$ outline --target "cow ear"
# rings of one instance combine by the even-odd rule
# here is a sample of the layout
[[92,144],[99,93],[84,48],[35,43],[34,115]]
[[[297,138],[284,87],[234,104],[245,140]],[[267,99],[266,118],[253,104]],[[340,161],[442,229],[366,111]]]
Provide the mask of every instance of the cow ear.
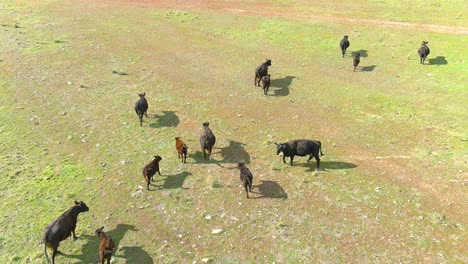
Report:
[[74,204],[77,205],[79,204],[79,201],[78,203],[75,199],[74,202]]
[[279,144],[275,142],[276,143],[274,143],[277,147]]

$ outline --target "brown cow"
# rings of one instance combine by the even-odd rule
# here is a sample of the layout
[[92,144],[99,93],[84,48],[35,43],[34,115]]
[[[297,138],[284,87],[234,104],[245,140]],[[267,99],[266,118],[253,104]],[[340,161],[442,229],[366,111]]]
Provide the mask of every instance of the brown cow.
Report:
[[176,143],[176,150],[178,154],[178,157],[179,159],[182,158],[182,162],[185,163],[186,163],[186,161],[188,146],[179,138],[181,137],[175,137]]
[[104,227],[101,227],[95,231],[95,234],[100,238],[99,249],[99,256],[101,264],[104,264],[104,261],[107,260],[107,264],[110,264],[110,262],[112,255],[116,250],[116,247],[110,235],[107,234],[103,231]]

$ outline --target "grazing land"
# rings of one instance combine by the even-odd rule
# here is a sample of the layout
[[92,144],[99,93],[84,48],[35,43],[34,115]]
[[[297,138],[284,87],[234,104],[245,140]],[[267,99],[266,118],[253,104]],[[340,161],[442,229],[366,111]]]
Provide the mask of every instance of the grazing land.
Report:
[[[97,263],[99,239],[93,231],[103,226],[119,248],[113,256],[115,263],[384,263],[468,263],[468,221],[468,89],[468,17],[461,14],[468,9],[467,1],[391,1],[251,0],[247,1],[53,0],[0,0],[0,263],[46,263],[42,239],[45,227],[71,206],[74,199],[85,202],[91,210],[78,216],[77,240],[67,239],[60,244],[57,263]],[[315,171],[316,161],[306,162],[306,157],[296,157],[292,167],[277,156],[275,143],[304,138],[322,141],[320,171]],[[265,96],[261,88],[254,86],[255,68],[267,58],[272,59],[270,92]],[[203,122],[208,122],[217,139],[210,160],[204,159],[199,142]],[[160,172],[147,192],[141,169],[157,155],[161,155]],[[254,174],[253,191],[246,200],[236,163],[243,161]],[[141,127],[133,105],[144,91],[150,107]],[[180,136],[188,146],[187,164],[178,160],[174,138]],[[425,39],[431,50],[425,65],[420,65],[417,50]],[[342,59],[339,41],[347,34],[351,45]],[[361,53],[359,68],[353,73],[352,55]]]

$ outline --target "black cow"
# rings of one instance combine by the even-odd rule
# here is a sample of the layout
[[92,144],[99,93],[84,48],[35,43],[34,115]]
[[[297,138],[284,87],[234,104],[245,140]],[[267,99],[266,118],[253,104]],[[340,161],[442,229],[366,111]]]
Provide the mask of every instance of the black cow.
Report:
[[430,53],[430,49],[429,48],[426,44],[428,44],[428,42],[427,41],[423,41],[421,47],[418,49],[418,53],[420,57],[420,64],[424,64],[424,62],[426,58]]
[[354,70],[352,71],[355,71],[360,62],[360,53],[356,53],[355,57],[354,57],[353,62]]
[[238,167],[240,171],[240,178],[242,182],[242,184],[245,190],[247,198],[249,198],[248,192],[252,192],[252,189],[253,175],[244,162],[239,162],[238,165]]
[[74,201],[75,205],[65,212],[49,225],[46,227],[44,237],[44,252],[47,259],[48,263],[50,262],[47,252],[47,247],[51,248],[53,249],[52,260],[52,264],[55,264],[55,259],[58,249],[59,243],[67,238],[73,233],[73,239],[77,239],[75,232],[77,222],[77,218],[80,213],[85,212],[90,210],[85,203],[81,201],[80,202]]
[[268,90],[269,92],[270,82],[270,74],[266,74],[266,75],[262,77],[262,79],[264,95],[267,95]]
[[199,139],[201,147],[202,150],[205,158],[207,158],[206,149],[208,152],[208,159],[211,155],[212,149],[215,144],[216,140],[215,136],[209,127],[209,122],[202,123],[203,127],[203,131]]
[[149,186],[150,184],[153,180],[153,176],[157,173],[159,173],[159,175],[161,175],[159,166],[159,162],[162,161],[162,157],[161,157],[158,155],[153,157],[155,158],[150,162],[142,169],[142,173],[144,177],[147,184],[147,190],[149,190]]
[[147,101],[145,97],[145,93],[141,93],[143,94],[138,94],[140,98],[135,104],[135,108],[134,106],[135,111],[139,117],[140,121],[140,125],[142,126],[143,119],[143,115],[147,116],[148,118],[147,113],[148,105]]
[[344,57],[346,50],[350,45],[350,42],[348,41],[348,37],[346,34],[343,39],[340,42],[340,47],[342,51],[342,56]]
[[260,86],[260,81],[262,78],[262,77],[267,75],[268,73],[268,67],[271,66],[271,59],[266,59],[266,61],[262,64],[256,68],[255,72],[255,76],[254,85],[256,86]]
[[276,143],[277,149],[277,155],[279,155],[282,151],[283,155],[283,162],[286,164],[285,157],[290,157],[290,164],[292,167],[293,163],[294,156],[303,156],[310,155],[308,161],[309,161],[314,157],[317,162],[317,170],[320,166],[319,152],[322,157],[323,154],[321,150],[321,141],[316,141],[304,139],[300,139],[296,140],[289,141],[285,143]]

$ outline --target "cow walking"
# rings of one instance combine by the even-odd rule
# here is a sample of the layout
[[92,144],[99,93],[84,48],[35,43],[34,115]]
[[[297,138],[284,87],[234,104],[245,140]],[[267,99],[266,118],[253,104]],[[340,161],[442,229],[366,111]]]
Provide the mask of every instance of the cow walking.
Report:
[[142,126],[143,120],[143,115],[145,115],[148,119],[147,111],[148,107],[148,103],[145,97],[145,93],[141,93],[143,94],[138,94],[140,98],[135,104],[134,108],[139,118],[140,122],[140,126]]
[[427,47],[428,42],[427,41],[423,41],[420,48],[419,47],[418,52],[420,59],[420,64],[424,64],[424,62],[427,57],[430,53],[430,50],[428,46]]
[[[201,125],[203,125],[203,131],[199,139],[200,144],[205,158],[210,157],[211,155],[212,149],[215,144],[216,140],[215,136],[209,127],[209,122],[205,122]],[[208,156],[206,152],[206,150],[208,152]]]
[[283,162],[286,163],[285,157],[290,157],[290,165],[293,166],[293,160],[295,156],[304,156],[309,155],[308,162],[314,157],[317,162],[317,169],[321,168],[320,167],[320,160],[319,153],[321,157],[324,155],[321,150],[321,142],[312,140],[302,139],[297,140],[292,140],[285,143],[276,143],[277,149],[277,155],[279,155],[282,151],[283,155]]
[[239,162],[238,165],[238,167],[240,171],[240,178],[242,182],[243,187],[245,191],[247,198],[249,198],[249,196],[248,192],[252,192],[252,189],[253,175],[249,169],[245,164],[244,162]]
[[263,76],[266,76],[268,73],[268,67],[271,66],[271,59],[266,59],[266,61],[262,64],[256,68],[255,72],[255,76],[254,85],[256,86],[260,86],[260,82]]
[[340,42],[340,47],[342,51],[342,57],[344,58],[345,53],[347,48],[350,46],[350,42],[348,41],[348,37],[346,34],[343,39]]

